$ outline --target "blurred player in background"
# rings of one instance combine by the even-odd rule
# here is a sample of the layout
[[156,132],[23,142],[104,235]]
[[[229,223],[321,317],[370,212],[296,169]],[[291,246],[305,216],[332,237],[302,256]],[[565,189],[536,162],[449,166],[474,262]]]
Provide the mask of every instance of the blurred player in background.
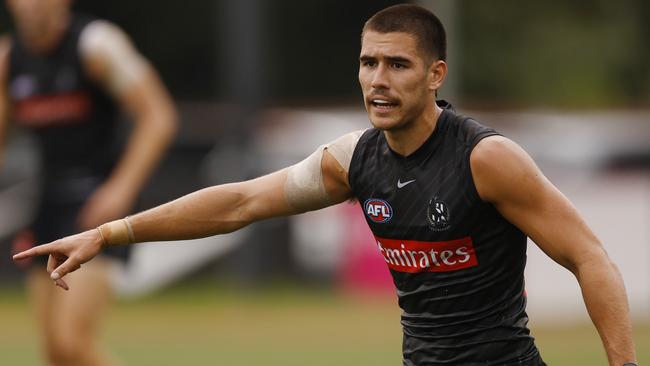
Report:
[[626,294],[621,276],[598,240],[569,201],[544,177],[532,160],[518,145],[470,118],[457,114],[449,104],[435,98],[447,75],[445,30],[437,17],[425,9],[412,5],[395,5],[376,14],[364,25],[358,76],[373,129],[351,133],[325,145],[299,164],[254,180],[208,188],[134,216],[104,224],[97,228],[31,249],[15,257],[19,259],[49,253],[51,277],[60,287],[69,288],[62,278],[105,249],[136,242],[195,238],[233,231],[261,219],[318,209],[354,198],[360,202],[367,221],[375,237],[379,253],[387,263],[397,288],[403,327],[403,356],[405,365],[545,365],[527,326],[524,274],[528,236],[554,260],[574,273],[579,283],[589,313],[600,335],[611,366],[631,365],[636,359]]
[[[19,235],[16,244],[21,247],[96,227],[104,222],[125,216],[132,210],[138,194],[173,138],[176,128],[176,112],[171,99],[155,70],[137,51],[123,31],[110,22],[72,13],[70,0],[7,0],[6,4],[15,23],[16,34],[0,39],[0,143],[4,144],[10,121],[31,130],[37,138],[42,165],[40,181],[41,196],[36,217],[31,227]],[[65,295],[52,289],[43,260],[29,266],[26,284],[37,315],[48,365],[109,365],[113,363],[97,343],[99,321],[111,297],[110,270],[113,260],[126,261],[128,253],[125,247],[104,252],[102,256],[84,269],[83,273],[70,279],[76,289]],[[119,112],[126,112],[135,124],[122,154],[116,146]]]

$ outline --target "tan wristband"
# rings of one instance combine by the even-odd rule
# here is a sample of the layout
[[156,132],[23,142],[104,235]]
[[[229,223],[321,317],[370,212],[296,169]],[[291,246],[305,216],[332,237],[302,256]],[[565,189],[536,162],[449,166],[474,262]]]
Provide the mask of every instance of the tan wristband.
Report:
[[105,246],[113,246],[131,244],[135,242],[134,234],[128,217],[126,218],[109,222],[100,226],[97,228],[103,240]]

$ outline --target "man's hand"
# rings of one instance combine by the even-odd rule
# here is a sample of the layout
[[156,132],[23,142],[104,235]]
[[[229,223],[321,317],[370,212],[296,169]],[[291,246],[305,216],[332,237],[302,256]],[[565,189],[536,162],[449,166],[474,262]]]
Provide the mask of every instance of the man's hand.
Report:
[[34,257],[40,255],[49,255],[47,270],[50,274],[51,278],[55,281],[56,285],[66,290],[70,288],[62,278],[69,273],[79,269],[81,265],[89,261],[99,253],[104,245],[104,241],[100,233],[97,229],[93,229],[81,233],[63,238],[44,245],[37,246],[12,256],[14,260],[21,260]]
[[127,187],[122,187],[117,184],[113,184],[109,181],[100,186],[89,198],[85,203],[81,210],[77,219],[77,223],[80,230],[89,230],[109,221],[126,216],[131,210],[135,197],[135,193],[131,192]]

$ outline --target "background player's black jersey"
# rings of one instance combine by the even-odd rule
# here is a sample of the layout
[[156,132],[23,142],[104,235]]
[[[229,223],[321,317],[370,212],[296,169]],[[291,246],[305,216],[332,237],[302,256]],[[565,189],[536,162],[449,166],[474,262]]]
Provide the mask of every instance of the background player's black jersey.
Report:
[[[49,52],[42,54],[32,53],[18,37],[13,37],[9,60],[9,96],[12,107],[13,122],[33,132],[37,139],[41,164],[41,195],[36,215],[30,228],[37,243],[44,243],[81,231],[78,225],[78,215],[86,201],[109,175],[117,159],[119,144],[116,144],[118,108],[96,83],[86,76],[79,50],[79,39],[86,26],[93,21],[92,17],[73,14],[67,29],[56,47]],[[128,247],[113,247],[106,250],[103,254],[124,259],[128,256]],[[48,259],[44,256],[37,260],[43,263]]]
[[405,158],[389,149],[384,133],[374,128],[363,133],[355,149],[349,170],[349,182],[376,239],[378,249],[388,265],[397,289],[399,304],[403,311],[402,322],[404,334],[403,349],[405,365],[536,365],[542,362],[527,328],[526,301],[523,276],[526,259],[526,237],[522,232],[503,218],[492,205],[482,201],[475,188],[470,168],[470,152],[481,139],[498,133],[470,119],[456,114],[448,103],[439,102],[444,108],[433,133],[418,150]]
[[114,104],[96,84],[86,76],[79,54],[79,38],[85,26],[95,19],[86,16],[72,15],[70,24],[56,48],[44,54],[34,54],[21,41],[19,37],[13,37],[10,55],[9,80],[9,95],[12,106],[13,121],[18,125],[23,126],[34,132],[39,144],[45,188],[49,189],[67,184],[69,180],[91,177],[105,177],[114,163],[116,154],[110,149],[115,139],[117,109]]

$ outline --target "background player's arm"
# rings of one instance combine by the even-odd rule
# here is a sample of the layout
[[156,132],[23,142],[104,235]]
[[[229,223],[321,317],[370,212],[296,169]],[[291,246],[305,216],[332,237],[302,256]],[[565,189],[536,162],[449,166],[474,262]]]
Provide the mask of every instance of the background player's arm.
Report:
[[80,37],[80,53],[84,68],[89,77],[99,83],[114,99],[122,111],[126,112],[135,124],[124,153],[110,177],[89,200],[80,215],[80,226],[84,229],[95,227],[106,221],[124,216],[131,208],[134,201],[174,136],[177,124],[176,111],[171,98],[153,67],[137,52],[126,35],[117,27],[105,21],[95,21],[87,26]]
[[610,365],[619,365],[636,360],[627,297],[622,278],[616,266],[609,258],[599,240],[589,228],[569,201],[541,172],[526,152],[513,142],[503,137],[495,136],[486,138],[477,145],[471,156],[471,167],[477,190],[484,201],[491,202],[504,217],[523,231],[551,258],[572,272],[579,282],[588,312],[599,333],[605,347]]
[[6,137],[9,125],[9,111],[8,86],[8,82],[10,41],[8,37],[4,36],[0,36],[0,169],[2,168],[4,161],[4,153],[6,141]]

